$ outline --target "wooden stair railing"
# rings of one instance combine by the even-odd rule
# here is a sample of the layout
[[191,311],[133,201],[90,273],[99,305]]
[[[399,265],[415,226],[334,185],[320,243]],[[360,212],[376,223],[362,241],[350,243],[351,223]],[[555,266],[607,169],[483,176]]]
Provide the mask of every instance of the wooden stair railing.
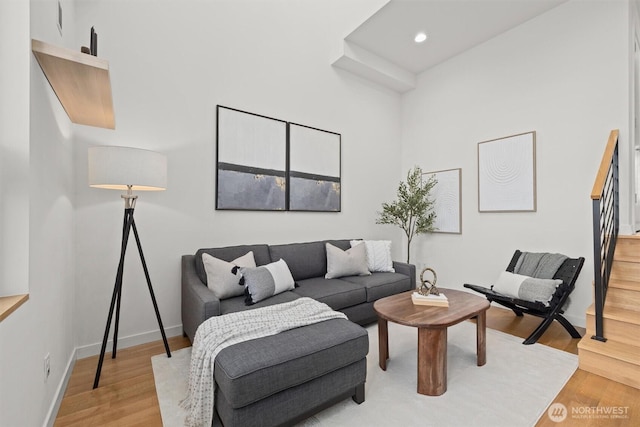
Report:
[[612,130],[598,170],[591,195],[592,203],[593,225],[594,257],[595,320],[595,334],[592,338],[599,341],[606,341],[603,331],[603,311],[613,262],[613,258],[619,230],[619,187],[618,130]]

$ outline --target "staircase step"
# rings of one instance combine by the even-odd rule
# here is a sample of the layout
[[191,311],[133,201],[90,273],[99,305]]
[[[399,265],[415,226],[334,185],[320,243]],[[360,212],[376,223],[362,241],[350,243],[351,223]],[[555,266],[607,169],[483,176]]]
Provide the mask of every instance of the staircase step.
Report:
[[578,344],[578,349],[583,349],[609,357],[613,359],[636,365],[640,368],[640,347],[636,345],[621,343],[614,340],[608,340],[605,342],[598,341],[585,336]]
[[579,368],[618,382],[640,389],[640,347],[633,345],[618,342],[614,340],[610,339],[606,342],[601,342],[593,339],[585,335],[578,344],[579,358]]
[[617,240],[616,247],[614,255],[614,260],[617,260],[633,262],[640,262],[640,235],[627,236],[623,236],[619,235]]
[[626,309],[632,311],[640,311],[640,293],[639,291],[616,287],[610,285],[607,291],[605,304],[609,307]]
[[609,281],[609,288],[614,288],[631,290],[635,291],[640,292],[640,281],[636,281],[622,280],[614,279]]
[[[622,308],[610,306],[605,303],[605,306],[603,315],[605,319],[615,320],[640,326],[640,312],[634,310],[630,310]],[[595,304],[591,304],[587,309],[587,315],[595,315]]]
[[[640,336],[640,311],[627,310],[623,308],[613,307],[605,304],[603,328],[603,333],[605,338],[627,344],[636,345],[638,341],[637,337]],[[586,328],[585,336],[588,337],[595,335],[595,307],[593,304],[587,309]]]
[[614,260],[611,272],[611,280],[618,280],[634,282],[640,282],[640,263],[634,262],[624,261],[618,260]]

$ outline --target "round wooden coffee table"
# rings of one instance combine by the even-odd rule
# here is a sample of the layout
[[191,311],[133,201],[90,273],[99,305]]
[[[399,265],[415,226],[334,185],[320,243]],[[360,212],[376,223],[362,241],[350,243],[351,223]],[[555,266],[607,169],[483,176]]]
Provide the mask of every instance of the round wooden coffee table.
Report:
[[419,305],[414,305],[411,298],[413,290],[380,299],[374,303],[374,309],[378,315],[379,353],[379,364],[381,369],[386,370],[386,365],[389,358],[388,333],[387,321],[418,328],[418,369],[417,392],[421,394],[437,396],[446,392],[447,384],[447,328],[468,319],[477,318],[477,366],[483,366],[486,362],[486,312],[490,305],[487,299],[462,291],[440,288],[441,293],[445,295],[449,302],[449,307],[442,307]]

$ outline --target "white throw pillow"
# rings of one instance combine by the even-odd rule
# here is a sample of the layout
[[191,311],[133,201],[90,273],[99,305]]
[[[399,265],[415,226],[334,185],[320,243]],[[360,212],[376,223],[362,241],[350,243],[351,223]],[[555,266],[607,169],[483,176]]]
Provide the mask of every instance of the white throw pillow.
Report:
[[548,306],[554,295],[558,286],[563,283],[561,279],[541,279],[512,273],[503,271],[491,290],[510,297],[532,302],[540,302]]
[[244,294],[244,286],[239,284],[241,276],[234,267],[256,267],[253,251],[249,251],[248,253],[230,262],[225,261],[214,257],[206,253],[202,253],[202,259],[207,278],[207,285],[218,299],[224,299]]
[[368,268],[370,272],[395,272],[393,265],[393,261],[391,257],[391,241],[385,240],[350,240],[351,247],[361,244],[365,244]]
[[325,276],[326,279],[339,278],[339,277],[359,275],[370,275],[367,264],[366,255],[366,250],[364,245],[358,245],[346,251],[326,242],[327,264],[327,272]]
[[503,271],[500,275],[495,283],[492,288],[495,291],[504,295],[508,296],[512,298],[519,298],[518,292],[522,283],[528,276],[511,273],[507,271]]

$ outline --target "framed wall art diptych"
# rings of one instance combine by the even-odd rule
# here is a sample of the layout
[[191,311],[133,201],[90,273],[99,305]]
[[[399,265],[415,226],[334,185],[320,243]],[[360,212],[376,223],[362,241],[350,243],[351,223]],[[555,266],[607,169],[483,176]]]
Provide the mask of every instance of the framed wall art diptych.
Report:
[[536,212],[536,133],[533,131],[478,143],[478,212]]
[[437,182],[432,191],[436,216],[434,223],[435,233],[445,233],[462,234],[461,203],[461,168],[423,173],[427,177],[434,176]]
[[341,134],[323,130],[218,105],[217,109],[216,152],[216,210],[245,210],[337,212],[341,211]]

